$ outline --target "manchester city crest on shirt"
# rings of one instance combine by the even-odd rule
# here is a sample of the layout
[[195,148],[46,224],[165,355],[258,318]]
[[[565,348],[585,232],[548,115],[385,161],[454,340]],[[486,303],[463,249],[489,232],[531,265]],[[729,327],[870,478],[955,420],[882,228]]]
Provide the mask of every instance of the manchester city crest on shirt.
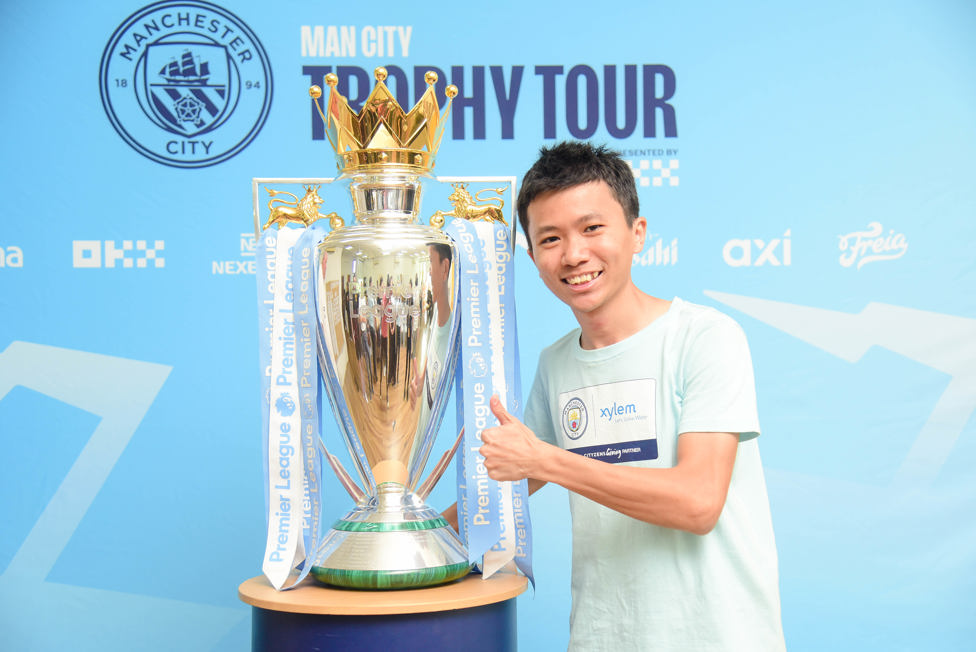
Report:
[[588,420],[587,410],[584,402],[578,398],[571,398],[566,404],[562,412],[562,427],[565,435],[571,439],[575,440],[582,436],[586,429]]
[[138,152],[159,163],[180,167],[203,167],[222,162],[242,151],[257,135],[269,114],[272,95],[271,69],[264,48],[247,25],[225,9],[207,2],[163,2],[152,4],[133,14],[114,32],[103,54],[100,71],[101,98],[109,119],[120,136]]

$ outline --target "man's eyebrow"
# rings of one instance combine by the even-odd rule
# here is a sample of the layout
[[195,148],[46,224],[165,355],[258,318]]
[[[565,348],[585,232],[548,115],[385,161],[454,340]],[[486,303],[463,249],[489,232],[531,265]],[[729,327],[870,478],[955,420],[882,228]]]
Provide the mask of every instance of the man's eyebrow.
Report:
[[539,229],[534,229],[536,237],[543,234],[551,232],[558,231],[558,227],[551,225],[548,225],[537,228]]
[[[570,225],[575,227],[593,220],[599,220],[603,218],[598,212],[591,212],[589,213],[583,214],[577,217]],[[554,231],[558,231],[560,227],[550,224],[544,225],[535,230],[535,234],[537,235]]]

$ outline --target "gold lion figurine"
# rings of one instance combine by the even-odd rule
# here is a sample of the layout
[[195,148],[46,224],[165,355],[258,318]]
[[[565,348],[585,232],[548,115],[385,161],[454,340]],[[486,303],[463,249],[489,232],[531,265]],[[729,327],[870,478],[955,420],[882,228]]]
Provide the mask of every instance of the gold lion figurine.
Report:
[[[293,193],[286,191],[275,190],[265,187],[271,198],[268,203],[269,218],[262,229],[266,230],[274,224],[280,228],[288,222],[296,222],[307,226],[320,219],[329,219],[331,227],[335,228],[343,226],[344,221],[337,213],[332,212],[327,215],[321,214],[318,210],[323,203],[322,199],[318,194],[319,185],[304,185],[305,195],[300,199]],[[290,196],[292,201],[277,197],[282,194]]]

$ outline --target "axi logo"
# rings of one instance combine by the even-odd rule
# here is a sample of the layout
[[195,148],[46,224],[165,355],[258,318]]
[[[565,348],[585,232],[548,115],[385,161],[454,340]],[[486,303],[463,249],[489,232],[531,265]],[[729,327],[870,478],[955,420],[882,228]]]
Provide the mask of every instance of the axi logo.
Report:
[[657,234],[650,234],[645,250],[642,253],[633,255],[633,265],[638,266],[672,266],[677,264],[678,260],[678,238],[673,238],[670,243],[666,245],[662,237]]
[[75,240],[73,244],[73,268],[115,268],[118,262],[122,268],[164,268],[165,260],[160,254],[164,248],[164,241],[156,239],[150,247],[147,240],[124,240],[119,243],[114,241],[84,240]]
[[23,268],[23,253],[20,247],[14,246],[10,246],[6,247],[0,246],[0,268]]
[[615,400],[614,402],[610,407],[600,408],[600,417],[609,421],[613,421],[614,418],[620,416],[635,414],[637,413],[637,408],[634,403],[622,404],[617,404]]
[[772,266],[791,266],[791,230],[787,229],[781,238],[774,238],[768,242],[762,239],[734,239],[727,241],[723,249],[723,260],[730,266],[734,267],[771,265]]
[[908,243],[904,234],[889,230],[887,235],[882,235],[884,229],[880,222],[870,222],[866,231],[857,231],[844,235],[839,235],[840,264],[845,267],[850,267],[855,265],[858,270],[867,263],[871,262],[901,258],[907,251]]
[[103,53],[100,69],[100,92],[105,111],[119,135],[139,153],[161,164],[189,168],[213,165],[236,155],[256,137],[268,116],[272,95],[271,67],[263,47],[249,27],[231,13],[215,5],[199,1],[160,1],[135,12],[116,29]]

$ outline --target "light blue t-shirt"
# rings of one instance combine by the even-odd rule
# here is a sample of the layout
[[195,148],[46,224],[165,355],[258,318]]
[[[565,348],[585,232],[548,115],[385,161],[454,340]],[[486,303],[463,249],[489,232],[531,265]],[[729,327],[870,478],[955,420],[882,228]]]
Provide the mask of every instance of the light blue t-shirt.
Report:
[[703,536],[644,523],[570,492],[573,534],[571,650],[710,652],[725,650],[774,652],[785,649],[781,623],[776,549],[757,441],[759,432],[752,363],[744,333],[732,319],[712,309],[675,299],[667,312],[635,335],[603,349],[583,350],[578,328],[543,351],[525,412],[525,422],[542,440],[602,461],[646,468],[664,468],[676,465],[678,434],[686,432],[739,432],[740,441],[725,507],[713,531]]

